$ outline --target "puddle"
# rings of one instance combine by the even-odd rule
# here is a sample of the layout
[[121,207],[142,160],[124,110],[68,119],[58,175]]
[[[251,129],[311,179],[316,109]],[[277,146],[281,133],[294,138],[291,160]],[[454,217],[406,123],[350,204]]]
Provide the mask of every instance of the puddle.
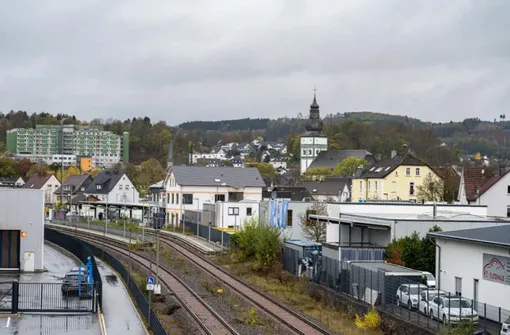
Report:
[[107,283],[113,286],[116,286],[118,283],[118,279],[116,275],[105,275],[105,280],[106,278]]

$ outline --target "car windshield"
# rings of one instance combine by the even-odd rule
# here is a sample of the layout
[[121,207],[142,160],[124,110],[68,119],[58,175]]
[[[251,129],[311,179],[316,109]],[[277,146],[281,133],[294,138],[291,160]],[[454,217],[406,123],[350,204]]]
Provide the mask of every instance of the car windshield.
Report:
[[412,286],[408,288],[410,289],[409,290],[410,294],[416,295],[421,293],[422,292],[427,290],[427,288],[422,286]]
[[429,273],[425,273],[426,278],[429,280],[435,280],[434,276],[433,275]]
[[74,280],[78,281],[79,280],[79,276],[78,275],[74,275],[75,274],[71,275],[66,275],[66,278],[64,279],[72,281]]
[[[449,307],[452,308],[470,308],[471,306],[471,305],[467,300],[461,299],[452,299],[450,300],[449,301]],[[448,306],[448,300],[446,300],[446,306]]]
[[506,320],[505,322],[506,324],[510,324],[510,315]]

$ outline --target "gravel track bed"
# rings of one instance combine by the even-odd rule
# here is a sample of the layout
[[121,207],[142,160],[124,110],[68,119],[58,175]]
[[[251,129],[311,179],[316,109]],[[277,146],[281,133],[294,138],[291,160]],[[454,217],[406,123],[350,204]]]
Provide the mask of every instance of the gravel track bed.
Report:
[[[207,273],[173,251],[166,248],[161,248],[160,253],[160,264],[166,266],[176,275],[182,279],[199,295],[240,334],[253,335],[262,334],[266,335],[273,334],[289,335],[293,334],[292,332],[261,310],[235,292],[227,288],[223,284]],[[155,262],[156,258],[153,253],[143,252],[141,253]],[[218,293],[219,288],[222,292]]]

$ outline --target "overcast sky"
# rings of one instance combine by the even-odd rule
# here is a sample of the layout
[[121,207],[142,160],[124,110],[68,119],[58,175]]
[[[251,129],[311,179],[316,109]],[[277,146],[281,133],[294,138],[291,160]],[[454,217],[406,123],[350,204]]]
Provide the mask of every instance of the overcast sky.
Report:
[[149,116],[154,121],[163,120],[172,125],[191,120],[216,120],[247,117],[294,117],[299,113],[307,115],[315,84],[322,114],[355,111],[369,111],[406,115],[432,121],[460,120],[469,117],[494,118],[510,110],[510,0],[500,0],[172,0],[133,1],[125,0],[2,0],[0,4],[0,111],[21,110],[31,112],[71,113],[81,119]]

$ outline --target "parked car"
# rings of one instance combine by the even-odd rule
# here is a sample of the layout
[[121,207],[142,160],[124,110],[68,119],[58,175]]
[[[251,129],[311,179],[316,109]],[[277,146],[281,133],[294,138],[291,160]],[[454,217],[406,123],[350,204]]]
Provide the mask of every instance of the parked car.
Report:
[[425,281],[426,279],[426,285],[430,288],[435,288],[436,286],[436,281],[435,277],[429,272],[425,271],[423,273],[422,271]]
[[457,324],[463,321],[469,321],[477,324],[479,320],[478,314],[469,301],[463,298],[455,296],[447,297],[449,296],[439,296],[435,297],[430,304],[429,316],[442,321],[445,323]]
[[61,290],[63,294],[78,293],[79,291],[80,285],[83,290],[86,288],[86,276],[80,275],[79,273],[75,272],[68,272],[65,276],[62,283]]
[[79,275],[80,272],[82,276],[86,276],[87,275],[87,271],[85,266],[79,266],[81,267],[76,267],[71,269],[68,273],[69,274],[75,274]]
[[419,301],[421,292],[426,291],[427,287],[421,284],[403,284],[399,286],[399,287],[396,293],[397,306],[407,306],[408,309],[418,308]]
[[503,322],[500,334],[502,335],[506,335],[510,334],[510,317],[509,317]]
[[430,304],[433,299],[437,296],[447,296],[447,293],[444,291],[434,290],[430,289],[425,291],[421,292],[419,304],[419,308],[418,306],[419,311],[428,316],[430,309]]

